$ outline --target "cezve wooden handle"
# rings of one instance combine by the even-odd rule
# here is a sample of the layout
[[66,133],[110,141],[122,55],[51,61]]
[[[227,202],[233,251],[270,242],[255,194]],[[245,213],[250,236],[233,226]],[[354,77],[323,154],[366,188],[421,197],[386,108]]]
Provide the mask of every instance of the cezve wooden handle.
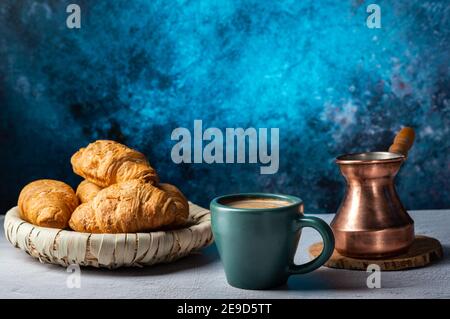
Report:
[[398,153],[407,156],[409,150],[412,146],[415,138],[415,133],[413,128],[409,127],[405,127],[400,130],[400,131],[396,136],[393,143],[389,148],[389,152]]

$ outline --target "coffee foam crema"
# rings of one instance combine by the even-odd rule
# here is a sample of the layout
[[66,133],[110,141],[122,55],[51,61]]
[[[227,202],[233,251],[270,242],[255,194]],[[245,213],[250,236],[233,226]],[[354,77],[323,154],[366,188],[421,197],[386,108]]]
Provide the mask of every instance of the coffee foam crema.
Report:
[[266,198],[260,197],[262,198],[253,198],[231,199],[224,204],[227,206],[235,208],[254,209],[268,209],[281,207],[286,206],[291,203],[287,201],[274,198]]

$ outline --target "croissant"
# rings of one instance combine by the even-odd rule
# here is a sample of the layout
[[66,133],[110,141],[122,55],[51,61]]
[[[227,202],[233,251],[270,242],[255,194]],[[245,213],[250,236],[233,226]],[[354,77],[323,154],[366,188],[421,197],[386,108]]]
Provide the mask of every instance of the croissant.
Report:
[[176,226],[185,224],[188,218],[189,214],[189,206],[188,201],[182,193],[176,186],[169,184],[165,183],[161,183],[158,187],[159,188],[167,193],[174,201],[177,208],[176,218],[172,225]]
[[99,186],[86,180],[83,180],[78,186],[76,192],[76,194],[78,198],[81,203],[85,203],[93,199],[102,188]]
[[177,218],[177,207],[176,203],[168,193],[142,180],[131,180],[112,185],[102,190],[90,201],[81,205],[74,211],[68,225],[74,230],[80,232],[99,233],[128,233],[152,230],[174,223]]
[[47,179],[42,179],[30,183],[23,188],[19,196],[18,203],[21,218],[31,223],[39,226],[57,228],[66,228],[72,213],[78,205],[78,199],[72,188],[68,185],[59,181]]
[[71,159],[72,168],[75,173],[83,177],[87,180],[101,187],[106,187],[116,183],[134,179],[140,179],[152,183],[158,183],[159,180],[156,171],[150,165],[143,154],[124,145],[113,141],[105,140],[99,140],[89,144],[86,148],[82,148],[73,155]]

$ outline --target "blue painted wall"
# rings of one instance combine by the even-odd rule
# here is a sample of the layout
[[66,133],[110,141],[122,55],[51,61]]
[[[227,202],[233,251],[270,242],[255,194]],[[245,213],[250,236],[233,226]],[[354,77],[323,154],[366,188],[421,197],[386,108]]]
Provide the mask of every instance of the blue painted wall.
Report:
[[[28,1],[2,0],[0,5],[0,203],[2,213],[14,204],[21,187],[31,180],[43,177],[61,179],[75,186],[81,180],[71,172],[69,160],[72,153],[92,140],[106,138],[118,140],[143,151],[159,171],[162,179],[176,184],[194,201],[207,205],[212,197],[228,192],[263,191],[296,194],[305,199],[307,211],[335,212],[342,196],[343,182],[333,161],[335,156],[344,153],[371,150],[386,150],[397,131],[405,124],[417,129],[417,141],[397,181],[399,194],[408,209],[450,208],[448,192],[450,176],[449,147],[450,102],[449,70],[450,6],[448,1],[376,1],[382,9],[382,29],[370,29],[365,25],[367,1],[146,1]],[[182,126],[192,129],[194,119],[202,119],[205,127],[280,127],[280,171],[274,175],[259,175],[259,165],[174,164],[170,157],[172,129]],[[66,27],[66,5],[75,2],[82,8],[82,28],[70,30]]]

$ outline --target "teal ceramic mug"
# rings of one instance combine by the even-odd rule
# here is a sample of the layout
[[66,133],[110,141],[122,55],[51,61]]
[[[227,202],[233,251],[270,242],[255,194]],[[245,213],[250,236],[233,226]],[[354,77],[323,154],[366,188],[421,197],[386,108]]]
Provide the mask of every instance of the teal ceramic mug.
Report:
[[[290,275],[308,273],[322,266],[332,255],[334,248],[334,237],[331,229],[322,219],[303,215],[303,203],[301,199],[293,196],[262,193],[248,193],[221,196],[214,199],[210,205],[212,217],[212,229],[218,251],[225,270],[226,277],[229,284],[235,287],[246,289],[267,289],[285,284]],[[319,232],[323,240],[323,251],[317,258],[305,264],[299,265],[294,264],[294,257],[303,227],[311,227]],[[253,208],[232,207],[234,202],[262,199],[278,201],[284,204],[277,207]]]

